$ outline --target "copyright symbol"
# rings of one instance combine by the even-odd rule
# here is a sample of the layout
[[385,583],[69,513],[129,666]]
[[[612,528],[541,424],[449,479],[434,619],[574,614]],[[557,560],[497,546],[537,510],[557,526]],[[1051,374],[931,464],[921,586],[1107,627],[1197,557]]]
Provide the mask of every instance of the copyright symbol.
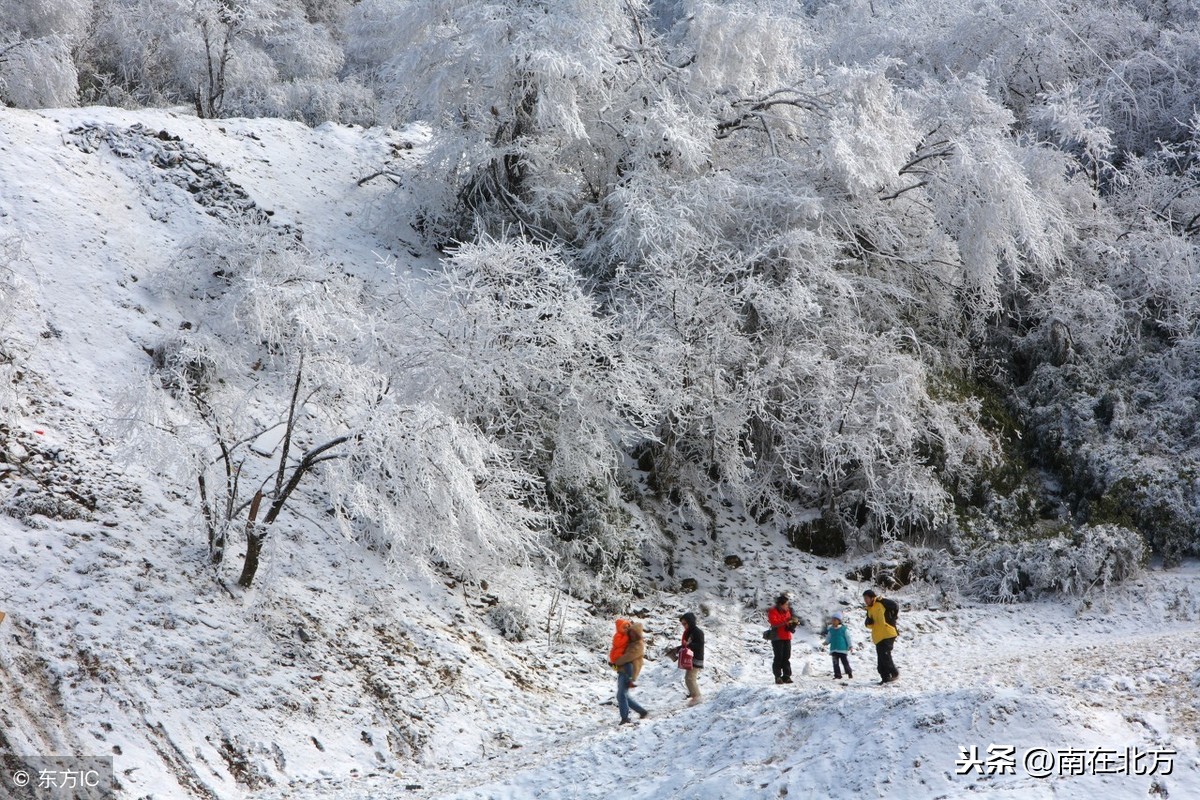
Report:
[[14,785],[21,787],[27,786],[29,782],[29,776],[27,772],[23,771],[17,771],[13,776]]

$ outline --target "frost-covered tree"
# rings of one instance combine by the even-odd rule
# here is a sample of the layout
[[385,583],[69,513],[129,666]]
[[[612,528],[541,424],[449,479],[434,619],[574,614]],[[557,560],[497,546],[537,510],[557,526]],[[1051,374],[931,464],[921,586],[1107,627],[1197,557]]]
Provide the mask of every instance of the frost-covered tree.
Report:
[[[1136,527],[1159,552],[1174,557],[1195,547],[1187,486],[1193,462],[1187,436],[1160,433],[1188,424],[1191,360],[1176,344],[1192,291],[1196,260],[1185,233],[1189,219],[1190,109],[1182,110],[1194,76],[1179,46],[1195,37],[1194,16],[1145,3],[1081,5],[1037,2],[940,7],[900,3],[874,7],[853,3],[821,3],[813,20],[830,33],[826,50],[835,63],[861,64],[894,57],[887,74],[899,85],[925,97],[946,92],[957,81],[946,76],[972,71],[975,86],[941,116],[979,141],[967,150],[957,138],[952,153],[913,164],[974,185],[968,196],[951,191],[945,215],[955,248],[973,247],[975,264],[995,265],[978,274],[1001,282],[972,281],[996,300],[977,341],[1002,375],[999,389],[1009,388],[1032,447],[1020,456],[1061,476],[1065,498],[1048,491],[1040,503],[1082,520]],[[986,216],[974,209],[982,198],[994,206]],[[996,156],[1023,165],[1024,179]],[[974,115],[990,106],[991,123]],[[1012,136],[995,136],[997,123]],[[1168,466],[1158,454],[1175,453]]]
[[[572,0],[552,4],[531,0],[488,3],[475,0],[420,0],[403,4],[365,2],[353,12],[349,23],[351,56],[369,64],[386,55],[386,61],[377,68],[386,101],[399,119],[424,118],[439,130],[438,147],[429,159],[431,180],[421,190],[431,195],[424,222],[433,235],[460,235],[476,214],[488,218],[497,204],[508,208],[507,218],[536,230],[556,225],[556,220],[543,217],[543,206],[553,206],[555,216],[574,214],[578,194],[603,190],[603,186],[588,186],[588,178],[596,168],[606,172],[606,166],[592,163],[600,154],[588,139],[601,132],[608,96],[634,76],[647,37],[639,23],[645,4],[623,0]],[[568,162],[572,168],[557,181],[554,173]]]
[[249,546],[238,582],[251,586],[274,524],[298,491],[329,502],[347,533],[379,548],[390,560],[421,565],[435,563],[463,575],[474,575],[491,564],[533,553],[538,530],[536,503],[522,503],[538,490],[507,454],[469,428],[426,404],[406,402],[391,388],[398,378],[374,332],[378,329],[361,286],[307,253],[285,234],[261,225],[223,230],[195,241],[159,284],[191,318],[190,324],[159,347],[149,382],[155,391],[138,392],[125,428],[139,453],[196,485],[211,555],[218,562],[230,536],[244,530]]
[[86,34],[72,41],[71,49],[85,101],[132,106],[186,103],[202,116],[236,115],[267,115],[294,118],[315,124],[331,119],[370,124],[375,118],[375,95],[369,86],[345,76],[342,27],[349,6],[339,1],[263,0],[108,0],[87,7],[92,11]]
[[[645,543],[630,521],[637,504],[704,511],[710,497],[734,498],[779,523],[800,506],[816,508],[843,544],[870,548],[882,537],[933,538],[990,565],[1038,530],[1030,505],[1080,534],[1062,537],[1081,559],[1120,530],[1137,528],[1160,553],[1194,552],[1193,446],[1196,237],[1200,231],[1194,110],[1200,33],[1194,0],[1084,4],[1047,0],[945,4],[843,0],[614,0],[550,3],[533,0],[363,0],[359,3],[271,0],[191,5],[173,16],[134,0],[99,3],[84,68],[85,97],[158,102],[200,101],[201,113],[271,113],[316,121],[328,117],[426,122],[433,142],[419,175],[403,187],[419,201],[414,223],[450,255],[425,301],[379,307],[361,296],[354,314],[391,331],[370,358],[302,338],[268,351],[275,408],[285,408],[303,351],[307,386],[352,385],[330,365],[367,363],[377,396],[335,406],[344,432],[371,429],[362,409],[374,408],[400,439],[424,429],[441,454],[461,453],[458,487],[503,474],[515,503],[493,518],[470,510],[470,494],[438,501],[483,532],[503,517],[527,536],[546,523],[573,557],[603,575],[625,574]],[[399,530],[369,491],[345,520]],[[636,496],[635,468],[651,471],[650,496]],[[1012,541],[988,533],[1008,517]],[[353,459],[322,463],[329,475]],[[260,318],[289,319],[277,306]]]
[[58,38],[20,39],[6,38],[0,34],[0,102],[14,107],[31,108],[75,105],[78,97],[77,76],[65,43]]
[[354,443],[329,470],[326,485],[345,533],[375,548],[385,560],[411,570],[436,566],[475,581],[493,575],[495,570],[507,564],[524,562],[546,553],[542,533],[548,525],[537,480],[512,453],[430,403],[400,404],[387,397],[365,406],[356,426]]
[[[821,72],[806,64],[814,39],[804,19],[765,5],[693,3],[684,14],[623,3],[591,12],[607,36],[580,42],[565,13],[533,4],[449,17],[445,4],[412,4],[394,23],[425,37],[395,63],[401,108],[439,123],[442,138],[429,173],[451,189],[425,217],[436,235],[492,230],[563,243],[563,257],[579,275],[593,277],[624,346],[653,378],[642,388],[657,416],[642,421],[639,451],[652,460],[661,489],[695,497],[714,483],[763,508],[782,509],[788,500],[827,502],[844,521],[869,515],[877,531],[929,527],[945,517],[950,500],[940,482],[966,477],[989,450],[968,409],[933,397],[942,371],[965,368],[969,338],[1030,275],[1049,275],[1061,257],[1063,222],[1054,197],[1037,194],[1058,165],[1012,137],[1012,118],[971,81],[900,93],[883,65]],[[463,65],[466,52],[489,56]],[[765,37],[783,27],[795,36]],[[731,57],[754,49],[754,60]]]
[[1196,405],[1198,368],[1195,327],[1200,284],[1200,248],[1188,226],[1199,211],[1193,187],[1197,170],[1195,142],[1165,143],[1158,153],[1130,159],[1115,172],[1105,206],[1095,214],[1079,252],[1078,273],[1031,303],[1031,318],[1037,320],[1019,340],[1016,351],[1020,359],[1017,393],[1045,459],[1063,472],[1068,496],[1080,515],[1100,523],[1110,522],[1139,529],[1157,552],[1172,560],[1197,551],[1194,476],[1200,461],[1194,430],[1200,411]]
[[405,350],[414,367],[410,378],[422,399],[485,436],[535,481],[525,492],[531,509],[545,507],[560,550],[595,568],[602,586],[625,588],[636,574],[628,568],[639,559],[639,542],[631,536],[620,481],[622,444],[641,438],[640,428],[657,415],[656,400],[647,389],[649,373],[623,350],[620,334],[558,249],[522,241],[484,242],[462,247],[446,260],[420,305],[409,307]]
[[75,105],[78,95],[77,68],[71,51],[84,36],[92,14],[92,4],[83,0],[3,0],[0,4],[0,103],[25,108]]
[[90,72],[89,92],[95,99],[107,102],[124,101],[136,104],[188,103],[202,116],[217,116],[227,110],[233,95],[244,88],[269,86],[276,81],[274,66],[254,40],[272,30],[279,9],[271,0],[112,0],[101,7],[84,56]]

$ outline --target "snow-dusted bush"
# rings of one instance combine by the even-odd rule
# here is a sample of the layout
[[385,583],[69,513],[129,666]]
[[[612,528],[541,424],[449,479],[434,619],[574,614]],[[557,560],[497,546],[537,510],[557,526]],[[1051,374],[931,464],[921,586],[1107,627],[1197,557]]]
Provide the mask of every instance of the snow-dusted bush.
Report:
[[436,564],[473,580],[490,574],[499,565],[531,559],[544,547],[539,534],[545,525],[538,496],[540,487],[508,454],[477,432],[430,406],[400,407],[386,403],[361,409],[355,428],[356,438],[343,456],[327,467],[325,484],[347,536],[368,542],[399,568],[422,570]]
[[331,78],[286,81],[263,87],[249,87],[236,93],[231,102],[238,115],[276,117],[297,120],[313,126],[332,120],[344,123],[368,126],[376,123],[378,114],[376,95],[372,90],[354,81]]
[[981,543],[964,553],[969,574],[967,592],[988,601],[1009,602],[1030,599],[1050,593],[1078,596],[1129,578],[1143,566],[1146,555],[1145,543],[1137,532],[1114,525],[1086,525],[1065,533],[1054,533],[1046,538]]
[[532,624],[527,611],[522,607],[501,603],[491,608],[485,615],[490,625],[506,639],[517,642],[524,641],[528,638]]
[[558,520],[556,550],[566,557],[561,564],[560,584],[572,595],[590,599],[597,603],[618,606],[642,583],[642,567],[646,549],[654,545],[644,527],[635,523],[632,512],[625,508],[616,487],[594,484],[581,487],[559,484],[551,487],[549,498]]
[[33,527],[45,527],[44,523],[37,521],[37,516],[52,520],[74,520],[91,518],[88,510],[73,500],[47,491],[35,491],[19,493],[5,502],[0,508],[7,515],[16,518]]

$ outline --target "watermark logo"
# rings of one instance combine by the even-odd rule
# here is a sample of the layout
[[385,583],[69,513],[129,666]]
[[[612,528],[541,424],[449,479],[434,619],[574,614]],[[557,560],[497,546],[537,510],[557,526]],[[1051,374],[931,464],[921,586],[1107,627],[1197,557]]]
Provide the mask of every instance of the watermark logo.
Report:
[[1098,748],[1090,749],[1033,747],[1020,752],[1014,745],[990,744],[983,755],[977,745],[960,747],[960,757],[955,761],[957,775],[1016,775],[1020,771],[1033,778],[1063,777],[1093,775],[1166,776],[1172,775],[1177,750],[1171,748]]
[[113,757],[39,756],[18,756],[6,755],[0,758],[0,797],[16,800],[116,800]]

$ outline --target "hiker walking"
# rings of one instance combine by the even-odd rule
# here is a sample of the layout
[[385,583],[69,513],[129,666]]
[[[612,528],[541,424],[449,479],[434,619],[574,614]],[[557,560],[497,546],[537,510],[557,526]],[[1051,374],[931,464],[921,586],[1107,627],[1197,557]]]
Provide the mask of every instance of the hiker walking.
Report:
[[[697,626],[695,613],[688,612],[680,615],[679,619],[683,626],[681,643],[677,656],[680,667],[685,669],[685,683],[688,693],[688,705],[694,705],[700,701],[701,695],[698,685],[698,674],[703,667],[705,640],[703,631]],[[684,661],[685,651],[691,652],[690,666],[686,666]]]
[[772,635],[771,641],[773,653],[772,670],[776,684],[792,684],[792,673],[790,661],[792,633],[799,623],[793,614],[788,596],[782,593],[776,599],[775,604],[766,612]]
[[876,649],[878,671],[881,677],[880,684],[887,684],[899,678],[899,673],[893,661],[892,650],[898,633],[895,623],[898,606],[895,602],[879,596],[872,590],[867,589],[863,594],[866,611],[866,626],[871,629],[872,640]]
[[609,656],[609,663],[617,671],[617,689],[616,696],[621,724],[631,724],[630,711],[636,712],[640,718],[647,718],[648,712],[629,695],[629,690],[634,685],[634,679],[640,671],[644,658],[645,643],[642,624],[618,618]]

